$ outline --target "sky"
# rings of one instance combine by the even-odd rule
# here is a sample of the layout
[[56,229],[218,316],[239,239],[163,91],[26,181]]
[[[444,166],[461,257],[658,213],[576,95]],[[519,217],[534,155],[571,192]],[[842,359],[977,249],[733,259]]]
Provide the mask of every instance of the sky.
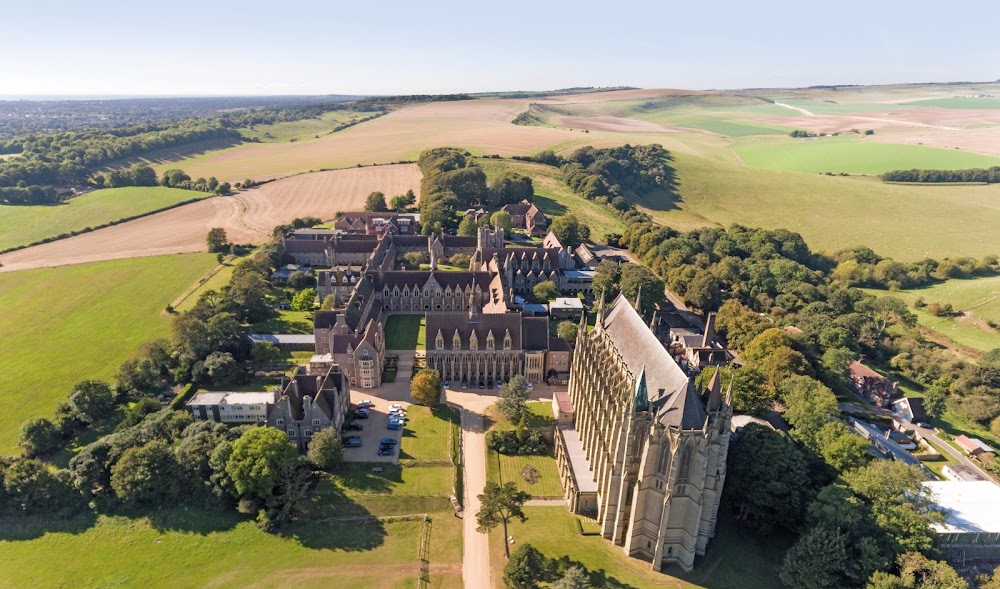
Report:
[[393,94],[537,90],[585,86],[704,89],[949,81],[984,81],[1000,79],[1000,38],[994,29],[1000,18],[1000,3],[995,0],[883,0],[820,2],[780,0],[602,1],[493,0],[379,2],[179,0],[169,2],[36,0],[5,4],[0,12],[0,95],[184,95]]

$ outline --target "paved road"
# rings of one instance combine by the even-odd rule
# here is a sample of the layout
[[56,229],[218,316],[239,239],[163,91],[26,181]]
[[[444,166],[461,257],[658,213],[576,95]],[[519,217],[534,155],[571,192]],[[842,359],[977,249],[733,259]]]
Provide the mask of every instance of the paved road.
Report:
[[480,508],[479,495],[483,493],[486,481],[484,420],[481,414],[463,408],[461,415],[463,446],[463,459],[465,490],[463,576],[463,586],[467,589],[490,589],[490,568],[489,535],[477,531],[476,515]]

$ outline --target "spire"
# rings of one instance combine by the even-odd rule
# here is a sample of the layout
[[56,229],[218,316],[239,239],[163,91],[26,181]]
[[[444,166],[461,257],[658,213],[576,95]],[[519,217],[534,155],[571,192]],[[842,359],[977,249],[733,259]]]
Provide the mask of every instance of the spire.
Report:
[[634,411],[649,411],[649,403],[644,364],[636,381],[636,385],[634,397]]
[[481,305],[479,300],[475,293],[470,293],[469,298],[469,322],[478,322],[478,316],[481,310]]
[[586,312],[582,312],[578,327],[578,337],[586,334],[587,325],[586,316]]
[[641,283],[638,289],[634,307],[637,313],[641,314],[641,291],[642,285],[641,287]]
[[703,337],[702,346],[706,348],[711,347],[715,337],[715,320],[716,316],[714,313],[710,313],[707,318]]
[[720,368],[717,367],[708,385],[709,394],[707,404],[707,410],[710,412],[717,411],[721,408],[723,401],[721,389],[721,379]]
[[596,320],[596,328],[599,330],[603,329],[603,325],[605,316],[605,290],[602,289],[601,297],[598,309]]

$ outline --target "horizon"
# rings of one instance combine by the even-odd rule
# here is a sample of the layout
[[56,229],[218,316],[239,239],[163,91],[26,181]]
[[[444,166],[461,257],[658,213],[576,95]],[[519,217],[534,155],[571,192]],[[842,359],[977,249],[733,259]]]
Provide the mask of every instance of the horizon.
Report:
[[[674,6],[631,0],[598,11],[585,3],[572,8],[512,0],[500,12],[449,0],[427,7],[391,1],[374,13],[364,6],[293,2],[276,10],[268,3],[249,1],[236,10],[223,6],[179,0],[168,15],[118,0],[69,5],[44,0],[40,3],[11,5],[5,13],[8,33],[0,39],[0,52],[16,57],[0,65],[4,96],[314,96],[332,93],[379,95],[474,93],[497,92],[496,88],[541,89],[595,86],[696,89],[799,88],[824,85],[893,85],[915,80],[996,80],[1000,51],[991,27],[1000,15],[1000,6],[959,0],[944,12],[930,1],[875,3],[852,0],[802,13],[801,7],[786,0],[774,0],[766,5]],[[37,43],[40,30],[45,30],[45,43]]]

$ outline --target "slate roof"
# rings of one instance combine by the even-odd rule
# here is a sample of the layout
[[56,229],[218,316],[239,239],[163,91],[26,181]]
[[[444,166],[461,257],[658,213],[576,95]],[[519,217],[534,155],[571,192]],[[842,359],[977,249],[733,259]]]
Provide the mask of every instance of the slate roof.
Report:
[[511,350],[524,349],[522,342],[522,318],[520,313],[480,314],[475,321],[470,321],[469,312],[427,313],[426,318],[427,350],[436,350],[435,343],[439,330],[444,338],[444,350],[451,350],[454,335],[457,329],[461,340],[461,350],[469,350],[469,340],[472,333],[476,333],[479,350],[485,350],[489,330],[493,331],[496,350],[502,350],[505,333],[509,330],[511,337]]
[[657,415],[658,421],[664,425],[678,427],[682,429],[701,429],[704,425],[707,415],[700,398],[684,371],[679,367],[626,298],[620,294],[607,309],[602,327],[635,379],[644,370],[649,399]]
[[325,310],[320,310],[315,312],[314,317],[314,329],[328,329],[336,324],[337,311]]
[[423,270],[425,271],[387,271],[375,276],[375,290],[382,290],[386,285],[391,290],[396,286],[402,287],[407,284],[411,289],[415,286],[424,287],[431,275],[443,289],[450,285],[453,291],[456,287],[460,287],[464,290],[467,285],[473,286],[478,283],[483,292],[488,292],[493,275],[487,272],[459,271],[461,272]]
[[325,240],[305,239],[285,239],[284,244],[285,249],[289,254],[302,253],[324,253],[328,244]]
[[522,345],[525,350],[544,350],[548,349],[548,317],[524,317],[522,320]]

